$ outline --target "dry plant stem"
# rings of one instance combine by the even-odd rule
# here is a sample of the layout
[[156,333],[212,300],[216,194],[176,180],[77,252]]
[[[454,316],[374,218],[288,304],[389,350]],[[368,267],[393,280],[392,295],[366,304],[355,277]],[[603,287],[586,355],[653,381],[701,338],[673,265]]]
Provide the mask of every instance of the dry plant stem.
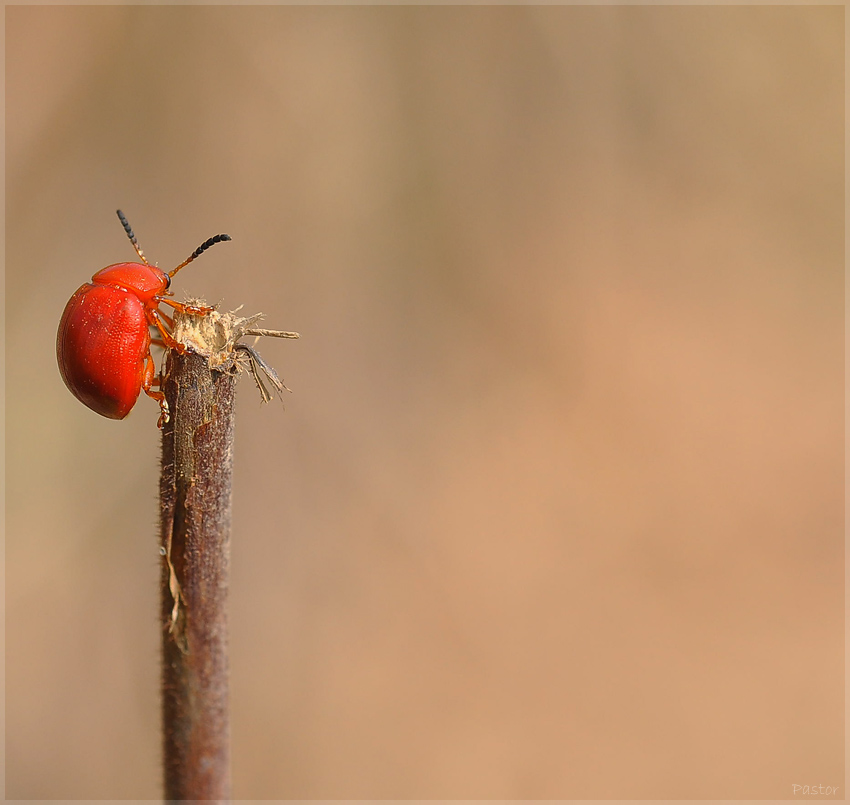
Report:
[[229,741],[227,633],[226,608],[230,538],[234,395],[236,377],[240,370],[250,371],[265,402],[286,389],[282,381],[253,347],[238,342],[245,335],[298,338],[298,333],[252,328],[262,315],[243,317],[205,307],[200,300],[192,306],[205,309],[201,316],[177,309],[172,333],[182,352],[168,351],[162,386],[170,414],[162,433],[161,528],[161,607],[163,651],[162,681],[165,787],[165,800],[229,800],[231,793]]
[[161,530],[162,575],[161,584],[163,747],[166,800],[229,800],[231,794],[228,695],[227,617],[226,612],[231,514],[232,457],[235,373],[211,370],[208,357],[188,352],[182,355],[171,350],[168,355],[163,389],[172,415],[162,431]]

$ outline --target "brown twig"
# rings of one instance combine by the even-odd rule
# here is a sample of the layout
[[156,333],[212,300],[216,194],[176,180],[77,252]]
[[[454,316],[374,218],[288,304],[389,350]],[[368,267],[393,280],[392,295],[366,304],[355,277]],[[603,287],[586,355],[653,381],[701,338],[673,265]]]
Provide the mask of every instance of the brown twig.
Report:
[[[161,522],[161,605],[163,660],[162,674],[165,789],[165,800],[229,800],[231,793],[228,698],[227,603],[231,508],[234,393],[238,368],[246,363],[266,398],[271,396],[261,383],[264,375],[278,392],[283,386],[272,369],[252,349],[237,343],[258,317],[243,318],[216,312],[205,315],[175,314],[174,336],[186,352],[168,352],[162,385],[171,414],[162,432]],[[272,330],[256,334],[298,337],[295,333],[279,334]]]

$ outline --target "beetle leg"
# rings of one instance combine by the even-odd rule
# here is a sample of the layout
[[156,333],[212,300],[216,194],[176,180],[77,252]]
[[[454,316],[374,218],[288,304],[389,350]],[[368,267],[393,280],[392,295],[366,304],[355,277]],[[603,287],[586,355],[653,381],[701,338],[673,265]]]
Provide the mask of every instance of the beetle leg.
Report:
[[162,391],[156,391],[152,390],[152,385],[160,385],[160,381],[155,375],[155,365],[152,357],[149,352],[145,359],[145,363],[142,388],[146,395],[157,401],[160,406],[160,415],[156,426],[161,429],[164,424],[168,422],[170,417],[168,404],[165,395]]
[[157,297],[157,300],[161,303],[165,304],[181,312],[197,315],[201,315],[209,313],[216,309],[213,307],[196,305],[185,303],[180,303],[161,297]]
[[[146,308],[146,314],[149,324],[157,329],[161,335],[162,339],[152,339],[151,343],[168,348],[174,349],[182,355],[185,351],[185,347],[175,340],[173,336],[166,328],[166,324],[172,329],[174,325],[172,317],[155,307]],[[212,312],[215,308],[204,306],[178,303],[159,296],[155,298],[157,302],[166,304],[184,313],[196,315],[202,315]]]
[[148,322],[158,330],[162,337],[163,346],[170,348],[175,349],[182,354],[185,350],[173,337],[166,329],[162,319],[162,315],[157,308],[148,308],[146,311]]

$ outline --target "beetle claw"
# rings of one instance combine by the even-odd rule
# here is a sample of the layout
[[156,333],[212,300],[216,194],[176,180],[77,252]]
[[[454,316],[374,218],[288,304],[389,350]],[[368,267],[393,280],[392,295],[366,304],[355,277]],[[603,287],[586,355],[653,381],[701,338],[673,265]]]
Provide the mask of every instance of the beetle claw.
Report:
[[168,405],[166,399],[161,399],[160,404],[161,412],[157,422],[157,427],[161,429],[169,422],[170,418],[170,413]]

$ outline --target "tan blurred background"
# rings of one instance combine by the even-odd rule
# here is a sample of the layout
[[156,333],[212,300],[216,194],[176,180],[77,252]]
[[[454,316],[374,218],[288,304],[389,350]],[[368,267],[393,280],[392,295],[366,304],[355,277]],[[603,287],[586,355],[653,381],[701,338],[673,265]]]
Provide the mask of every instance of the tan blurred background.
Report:
[[179,275],[175,291],[267,314],[268,326],[301,331],[303,340],[261,345],[294,392],[285,403],[262,407],[249,380],[241,383],[237,428],[231,606],[234,795],[239,798],[789,798],[794,784],[843,785],[843,8],[337,7],[6,7],[7,316],[6,793],[10,798],[156,798],[160,793],[158,691],[157,406],[144,398],[124,423],[103,420],[72,399],[55,366],[54,331],[67,298],[94,270],[134,256],[113,210],[123,207],[150,258],[170,268],[216,231],[234,236]]

